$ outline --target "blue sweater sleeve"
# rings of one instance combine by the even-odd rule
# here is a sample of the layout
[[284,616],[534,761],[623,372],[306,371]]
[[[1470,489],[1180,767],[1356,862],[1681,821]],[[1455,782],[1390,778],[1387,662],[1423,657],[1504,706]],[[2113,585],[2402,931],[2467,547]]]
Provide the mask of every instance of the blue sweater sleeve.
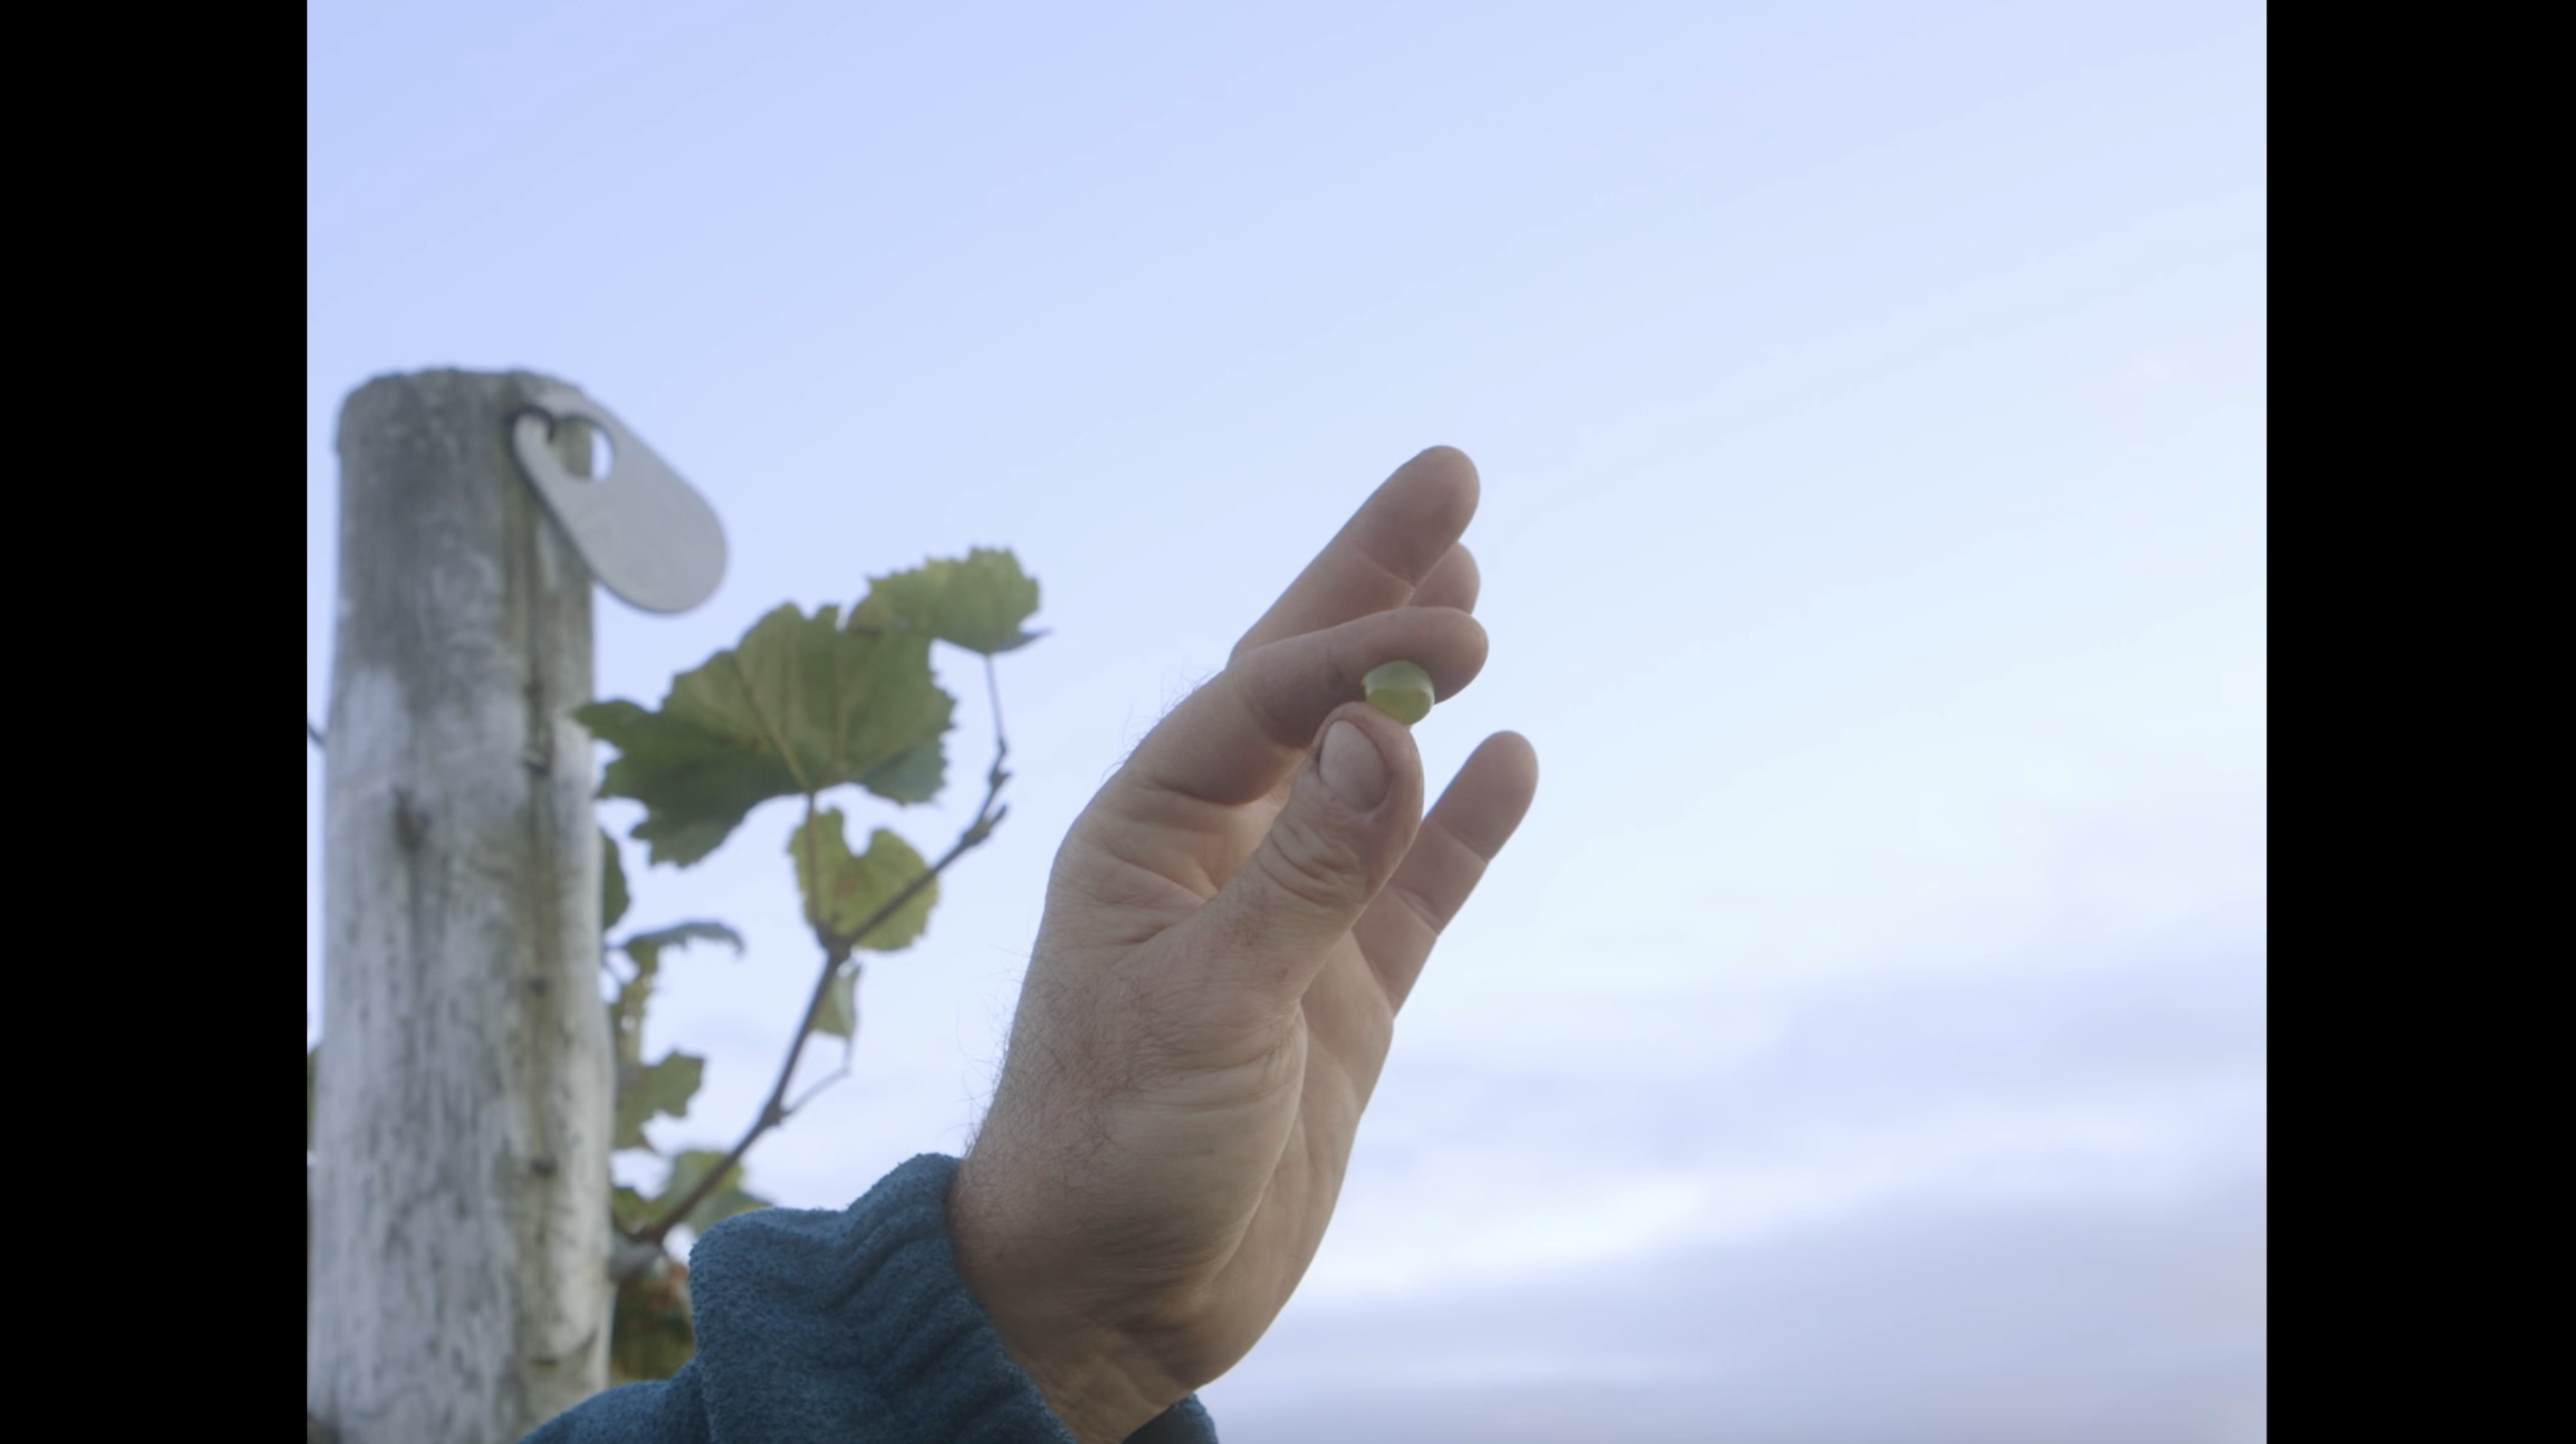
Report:
[[[846,1211],[766,1209],[725,1221],[696,1242],[689,1275],[698,1355],[670,1381],[629,1385],[599,1395],[538,1429],[525,1444],[915,1444],[1072,1444],[1072,1438],[1003,1348],[985,1313],[958,1278],[944,1210],[957,1160],[924,1154],[895,1169]],[[1212,1422],[1193,1396],[1131,1435],[1129,1444],[1216,1444]]]

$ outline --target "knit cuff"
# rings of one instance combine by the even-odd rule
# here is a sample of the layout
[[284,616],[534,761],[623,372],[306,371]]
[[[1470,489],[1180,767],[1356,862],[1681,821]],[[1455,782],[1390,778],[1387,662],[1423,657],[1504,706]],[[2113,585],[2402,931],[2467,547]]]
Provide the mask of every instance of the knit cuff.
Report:
[[[958,1160],[923,1154],[897,1168],[848,1209],[837,1212],[767,1209],[739,1216],[711,1229],[692,1250],[690,1273],[702,1387],[712,1437],[728,1441],[886,1440],[917,1444],[1074,1444],[1025,1373],[1010,1359],[988,1317],[958,1276],[946,1222],[946,1199]],[[1216,1444],[1209,1417],[1192,1397],[1131,1435],[1131,1444]]]

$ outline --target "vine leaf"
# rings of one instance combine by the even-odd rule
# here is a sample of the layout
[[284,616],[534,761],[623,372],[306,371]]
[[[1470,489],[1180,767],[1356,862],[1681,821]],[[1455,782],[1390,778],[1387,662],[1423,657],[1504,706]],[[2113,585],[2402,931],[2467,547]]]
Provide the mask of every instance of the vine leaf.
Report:
[[929,801],[940,791],[944,778],[945,757],[942,745],[936,740],[901,752],[863,773],[858,780],[861,786],[877,795],[902,804],[915,804]]
[[616,1068],[615,1133],[612,1148],[652,1148],[640,1130],[657,1113],[680,1118],[702,1079],[703,1059],[674,1052],[648,1068],[640,1061],[646,1009],[657,983],[662,952],[696,942],[726,942],[739,955],[745,948],[738,932],[722,922],[694,920],[630,936],[617,945],[634,963],[634,974],[622,982],[608,1008]]
[[613,1149],[640,1148],[656,1152],[642,1130],[654,1116],[685,1118],[690,1100],[702,1084],[705,1058],[673,1050],[651,1066],[619,1061]]
[[919,632],[987,656],[1013,651],[1043,635],[1023,630],[1022,623],[1039,608],[1039,588],[1008,549],[975,548],[962,560],[932,560],[917,568],[871,579],[870,592],[853,613],[853,625]]
[[632,835],[651,844],[651,860],[687,866],[709,855],[761,802],[858,783],[900,802],[922,800],[936,792],[944,765],[937,746],[950,725],[955,702],[931,679],[928,633],[843,625],[838,607],[825,605],[810,617],[788,604],[762,617],[736,645],[675,679],[658,712],[621,699],[584,705],[573,716],[620,753],[607,767],[599,795],[638,800],[647,813]]
[[935,877],[861,937],[858,933],[907,886],[928,874],[928,864],[909,844],[888,829],[875,829],[864,854],[852,855],[846,839],[844,815],[837,809],[820,809],[790,835],[788,846],[809,920],[829,946],[891,952],[905,949],[921,936],[938,897]]
[[698,942],[725,943],[738,955],[745,951],[745,943],[738,933],[727,924],[712,920],[689,920],[662,928],[631,935],[618,945],[642,970],[650,972],[658,968],[660,952]]
[[603,851],[602,871],[601,926],[603,932],[615,926],[628,911],[631,899],[619,849],[613,837],[603,828],[599,833]]
[[843,966],[833,976],[815,1013],[812,1031],[850,1042],[854,1040],[856,1029],[855,987],[859,976],[854,968]]

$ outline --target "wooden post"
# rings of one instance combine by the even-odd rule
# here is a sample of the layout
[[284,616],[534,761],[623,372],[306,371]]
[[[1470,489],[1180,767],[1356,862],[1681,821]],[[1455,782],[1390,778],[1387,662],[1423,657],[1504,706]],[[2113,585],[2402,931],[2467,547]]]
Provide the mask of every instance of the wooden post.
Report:
[[[347,1444],[504,1444],[604,1387],[611,1312],[608,1180],[614,1067],[600,988],[599,866],[591,740],[566,712],[593,697],[592,578],[513,460],[509,425],[542,377],[443,371],[375,378],[342,406],[338,620],[325,767],[324,1023],[317,1085],[308,1330],[308,1414]],[[568,424],[558,434],[568,468],[588,475],[589,432]]]

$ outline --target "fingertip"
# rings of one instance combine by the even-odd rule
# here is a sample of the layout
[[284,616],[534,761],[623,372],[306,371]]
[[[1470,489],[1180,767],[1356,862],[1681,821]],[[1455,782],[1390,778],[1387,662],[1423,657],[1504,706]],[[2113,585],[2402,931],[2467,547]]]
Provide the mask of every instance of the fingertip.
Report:
[[1414,457],[1407,465],[1432,465],[1462,473],[1467,483],[1474,486],[1480,478],[1474,463],[1462,449],[1444,444],[1436,444],[1425,448]]
[[1370,635],[1357,640],[1348,665],[1354,682],[1383,662],[1408,661],[1425,668],[1432,680],[1435,702],[1446,703],[1477,679],[1490,657],[1490,633],[1470,612],[1454,607],[1417,607],[1380,615],[1385,622],[1369,629]]
[[1397,773],[1409,770],[1418,777],[1421,770],[1419,752],[1410,727],[1365,701],[1349,701],[1336,706],[1317,733],[1317,747],[1337,724],[1347,723],[1360,729]]
[[1382,489],[1400,517],[1403,530],[1417,537],[1438,537],[1444,548],[1462,534],[1477,509],[1481,487],[1479,473],[1465,454],[1452,446],[1433,446],[1417,454],[1394,473]]
[[1315,770],[1330,793],[1355,812],[1373,811],[1387,794],[1393,775],[1382,746],[1349,718],[1337,718],[1327,724],[1313,750]]
[[1535,794],[1541,775],[1539,759],[1533,744],[1525,737],[1515,732],[1499,733],[1498,758],[1510,767],[1522,799],[1521,805],[1524,812]]
[[1453,664],[1453,678],[1443,678],[1439,672],[1434,671],[1435,681],[1439,683],[1438,698],[1446,701],[1479,677],[1490,656],[1490,634],[1480,620],[1460,609],[1442,609],[1450,611],[1458,618],[1465,634],[1464,644]]
[[1523,820],[1534,797],[1538,776],[1536,751],[1525,737],[1515,732],[1501,732],[1488,737],[1469,757],[1436,809],[1445,827],[1479,856],[1489,859],[1498,853]]
[[1446,443],[1432,443],[1414,453],[1414,461],[1429,461],[1437,466],[1451,466],[1465,472],[1469,482],[1476,478],[1476,466],[1466,452]]
[[[1395,815],[1417,820],[1422,812],[1426,788],[1422,758],[1409,728],[1363,701],[1336,706],[1317,731],[1306,766],[1351,815],[1379,817],[1381,825],[1393,826]],[[1370,768],[1353,767],[1350,757],[1354,740],[1374,752]],[[1374,773],[1376,784],[1364,793],[1349,786],[1349,779]]]
[[1461,772],[1476,772],[1484,781],[1484,785],[1519,795],[1525,808],[1527,798],[1533,794],[1539,777],[1539,764],[1535,749],[1525,736],[1516,732],[1504,731],[1489,736],[1471,755]]

